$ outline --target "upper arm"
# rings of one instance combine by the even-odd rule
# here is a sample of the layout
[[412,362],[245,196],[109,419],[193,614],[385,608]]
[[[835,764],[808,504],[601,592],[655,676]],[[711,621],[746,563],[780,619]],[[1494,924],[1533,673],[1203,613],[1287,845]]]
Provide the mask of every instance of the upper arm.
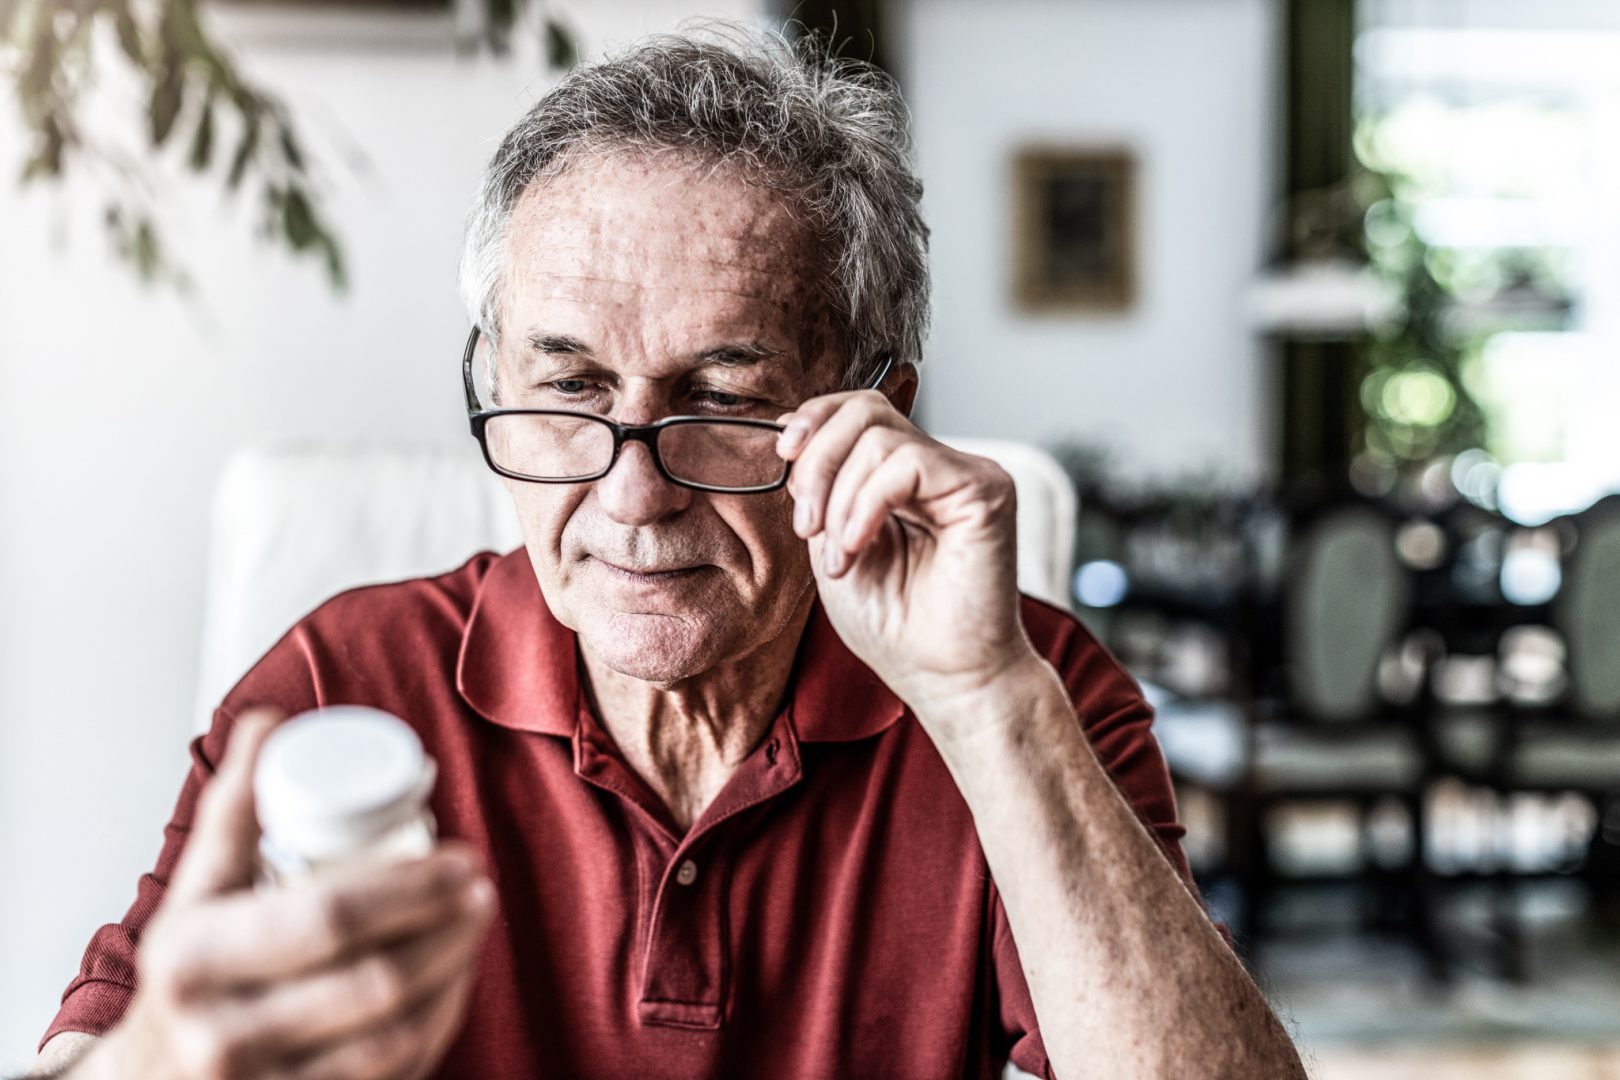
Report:
[[42,1049],[27,1076],[33,1078],[58,1076],[87,1053],[99,1041],[99,1037],[82,1032],[64,1031],[51,1038]]

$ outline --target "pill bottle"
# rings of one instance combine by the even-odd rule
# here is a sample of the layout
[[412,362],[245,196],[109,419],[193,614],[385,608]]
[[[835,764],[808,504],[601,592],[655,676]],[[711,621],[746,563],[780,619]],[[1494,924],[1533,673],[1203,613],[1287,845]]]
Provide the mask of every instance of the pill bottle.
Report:
[[429,854],[437,829],[428,801],[436,776],[436,766],[409,725],[387,712],[360,706],[337,706],[303,713],[278,725],[265,740],[255,767],[255,803],[262,834],[259,848],[261,885],[278,885],[352,865],[405,859]]

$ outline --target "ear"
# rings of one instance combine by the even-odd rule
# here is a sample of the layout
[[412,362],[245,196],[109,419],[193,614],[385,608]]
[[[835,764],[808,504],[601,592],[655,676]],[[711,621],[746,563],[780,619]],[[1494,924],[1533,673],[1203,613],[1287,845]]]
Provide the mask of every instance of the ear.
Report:
[[909,418],[912,413],[920,383],[920,374],[916,365],[908,362],[900,366],[898,372],[890,377],[889,381],[894,384],[894,388],[887,392],[891,402],[897,410]]

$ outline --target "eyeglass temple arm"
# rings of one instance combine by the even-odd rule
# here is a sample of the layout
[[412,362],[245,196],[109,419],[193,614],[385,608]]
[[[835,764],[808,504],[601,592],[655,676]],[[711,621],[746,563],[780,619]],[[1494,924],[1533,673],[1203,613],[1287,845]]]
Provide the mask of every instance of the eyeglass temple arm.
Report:
[[472,363],[480,333],[479,329],[475,326],[470,332],[464,351],[463,362],[464,387],[469,415],[475,414],[481,410],[475,389],[472,368]]
[[876,374],[863,389],[874,390],[880,387],[894,366],[894,358],[892,354],[885,354],[882,358],[881,366]]

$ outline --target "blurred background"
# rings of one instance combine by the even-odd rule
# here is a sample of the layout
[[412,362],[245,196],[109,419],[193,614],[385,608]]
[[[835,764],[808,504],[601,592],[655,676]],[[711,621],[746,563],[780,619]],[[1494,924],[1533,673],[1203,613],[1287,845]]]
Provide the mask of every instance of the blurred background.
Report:
[[[1620,7],[1609,0],[805,0],[581,0],[516,6],[496,0],[0,0],[0,522],[0,1072],[24,1070],[93,929],[120,916],[154,857],[184,770],[185,742],[220,694],[309,602],[291,592],[249,618],[240,609],[310,519],[272,517],[265,508],[311,488],[343,500],[342,470],[427,454],[442,484],[482,481],[455,371],[466,324],[453,284],[463,217],[496,139],[572,62],[699,14],[826,29],[897,76],[910,103],[932,237],[935,303],[918,419],[944,436],[1028,442],[1058,461],[1073,493],[1044,528],[1059,560],[1049,588],[1117,652],[1155,699],[1201,886],[1321,1077],[1620,1077],[1620,531],[1620,200]],[[320,563],[335,575],[353,547],[389,548],[387,520]],[[457,544],[459,516],[432,523]]]

